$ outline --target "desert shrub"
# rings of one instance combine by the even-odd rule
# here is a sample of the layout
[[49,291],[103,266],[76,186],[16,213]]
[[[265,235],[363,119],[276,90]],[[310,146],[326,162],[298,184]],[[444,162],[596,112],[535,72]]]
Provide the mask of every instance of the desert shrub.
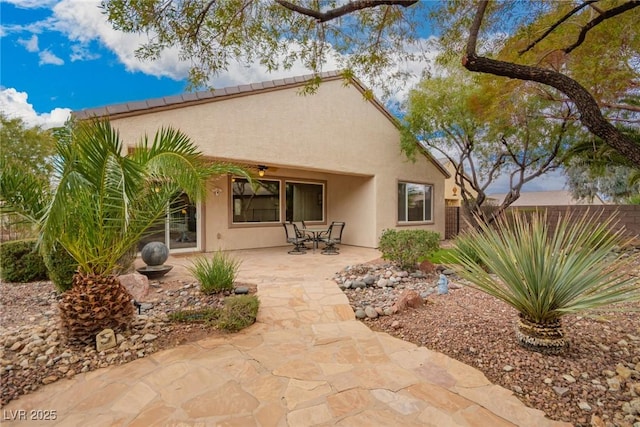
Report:
[[232,290],[233,286],[241,261],[222,251],[218,251],[213,254],[212,259],[205,256],[201,256],[194,259],[191,266],[187,267],[189,271],[200,283],[201,291],[206,294],[209,294]]
[[623,274],[638,257],[615,253],[615,248],[623,246],[625,241],[621,231],[611,232],[613,219],[587,213],[579,217],[568,216],[559,218],[555,226],[549,226],[546,214],[516,214],[510,219],[499,219],[496,227],[485,225],[456,239],[456,257],[460,265],[455,267],[458,274],[476,288],[503,301],[517,310],[519,315],[516,337],[524,347],[547,353],[555,353],[564,349],[569,344],[564,338],[560,321],[561,317],[618,303],[640,300],[640,290],[637,277]]
[[465,260],[469,260],[480,266],[486,270],[487,268],[483,262],[478,251],[476,246],[473,243],[473,239],[469,239],[467,236],[468,233],[462,233],[454,240],[455,250],[450,253],[449,257],[452,263],[460,263],[459,258],[461,257],[465,259]]
[[18,282],[22,283],[48,279],[47,270],[42,257],[37,250],[35,240],[16,240],[18,241],[7,242],[0,245],[0,276],[4,280],[10,282]]
[[256,295],[239,295],[225,299],[224,306],[220,317],[217,322],[217,328],[231,332],[236,332],[249,326],[255,322],[259,307],[259,301]]
[[74,258],[60,245],[57,245],[44,256],[44,262],[48,271],[49,276],[56,288],[60,293],[64,292],[71,288],[72,284],[73,276],[77,270],[78,265]]
[[425,257],[439,248],[440,237],[439,233],[425,230],[403,230],[399,231],[392,229],[388,229],[383,232],[379,242],[379,249],[382,253],[384,259],[389,260],[397,264],[404,269],[415,269],[419,259]]

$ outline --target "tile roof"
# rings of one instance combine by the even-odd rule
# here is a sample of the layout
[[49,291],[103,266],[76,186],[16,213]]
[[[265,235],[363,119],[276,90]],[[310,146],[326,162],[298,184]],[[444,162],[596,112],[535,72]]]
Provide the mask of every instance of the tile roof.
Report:
[[[317,75],[312,74],[243,85],[228,87],[212,90],[194,92],[170,96],[110,105],[76,111],[72,114],[78,119],[97,117],[143,114],[152,110],[171,108],[221,100],[229,97],[251,95],[270,90],[300,86],[317,77],[323,80],[334,80],[343,77],[339,71],[326,71]],[[364,89],[360,82],[354,81],[363,91]]]

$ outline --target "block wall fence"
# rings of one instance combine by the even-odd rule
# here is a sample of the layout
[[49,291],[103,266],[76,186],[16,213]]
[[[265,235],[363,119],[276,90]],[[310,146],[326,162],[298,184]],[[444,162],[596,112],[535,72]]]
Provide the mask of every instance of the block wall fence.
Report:
[[[555,223],[560,215],[567,215],[568,213],[575,217],[581,216],[588,212],[594,216],[602,214],[602,218],[606,218],[615,213],[617,222],[615,229],[624,227],[624,232],[626,236],[640,240],[640,205],[574,205],[572,206],[525,206],[511,207],[506,210],[510,211],[519,210],[532,211],[536,210],[547,212],[547,218],[550,223]],[[468,215],[463,208],[461,214],[460,233],[469,228]]]

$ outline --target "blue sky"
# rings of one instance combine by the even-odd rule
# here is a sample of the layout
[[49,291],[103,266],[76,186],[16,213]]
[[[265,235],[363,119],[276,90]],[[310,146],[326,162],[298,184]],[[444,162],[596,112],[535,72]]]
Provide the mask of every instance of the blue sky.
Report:
[[[70,111],[118,103],[172,95],[186,92],[188,64],[178,60],[177,49],[165,51],[159,61],[142,62],[135,58],[135,49],[145,40],[142,36],[115,31],[106,20],[99,7],[100,0],[3,0],[0,4],[1,22],[1,45],[0,108],[7,114],[21,117],[28,123],[48,127],[62,124]],[[301,65],[295,65],[291,70],[269,73],[262,67],[232,64],[228,70],[211,82],[215,88],[263,81],[310,73]],[[421,70],[429,64],[417,62],[411,65],[417,80]],[[409,89],[408,85],[393,101],[400,101]],[[323,68],[328,71],[337,68],[330,63]]]
[[[72,111],[118,103],[173,95],[185,92],[188,64],[179,61],[177,50],[166,51],[158,61],[142,62],[135,58],[134,50],[144,41],[143,36],[122,33],[112,29],[99,8],[100,0],[1,0],[0,5],[0,111],[11,117],[20,117],[29,125],[39,125],[45,128],[62,125]],[[300,64],[285,72],[269,73],[258,65],[250,67],[232,65],[229,70],[211,82],[215,88],[256,82],[310,73]],[[532,190],[562,188],[562,181],[559,176],[550,176],[537,180],[526,188]],[[417,74],[412,83],[417,82],[421,70],[430,65],[426,61],[407,65]],[[410,86],[399,91],[393,101],[402,101]],[[506,191],[502,182],[494,187],[496,192]],[[334,69],[329,63],[324,70]]]

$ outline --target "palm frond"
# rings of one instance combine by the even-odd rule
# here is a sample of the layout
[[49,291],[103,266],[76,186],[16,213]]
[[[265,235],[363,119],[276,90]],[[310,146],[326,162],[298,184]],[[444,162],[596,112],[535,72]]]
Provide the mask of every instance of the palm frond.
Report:
[[0,213],[5,214],[12,214],[20,218],[22,222],[38,226],[51,198],[51,190],[48,182],[43,181],[32,174],[22,172],[14,165],[0,159]]

